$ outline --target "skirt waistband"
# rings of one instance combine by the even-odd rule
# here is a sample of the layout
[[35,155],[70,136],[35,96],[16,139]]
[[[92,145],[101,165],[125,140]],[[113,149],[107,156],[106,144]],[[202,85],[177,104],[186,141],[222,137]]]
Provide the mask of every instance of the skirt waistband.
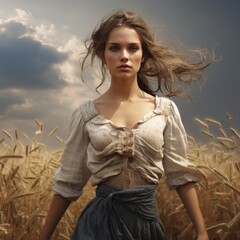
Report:
[[155,197],[157,185],[148,185],[138,186],[131,188],[122,190],[117,188],[111,187],[101,182],[96,189],[96,196],[99,198],[105,198],[105,203],[106,209],[113,210],[113,208],[119,204],[123,204],[127,208],[135,214],[143,218],[150,220],[158,220],[157,206]]
[[153,185],[139,186],[124,190],[113,188],[101,182],[96,189],[96,197],[91,201],[89,203],[82,213],[75,230],[72,239],[101,240],[144,240],[148,239],[155,240],[166,240],[166,234],[163,226],[159,218],[155,196],[155,191],[157,186]]

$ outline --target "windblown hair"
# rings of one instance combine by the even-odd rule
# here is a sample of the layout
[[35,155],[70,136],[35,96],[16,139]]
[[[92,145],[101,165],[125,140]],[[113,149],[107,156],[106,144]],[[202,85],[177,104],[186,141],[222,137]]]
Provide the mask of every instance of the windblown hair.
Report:
[[[154,35],[150,30],[150,28],[146,22],[137,14],[123,10],[119,10],[104,17],[99,26],[96,27],[90,38],[85,41],[85,45],[87,50],[86,54],[82,62],[81,68],[83,73],[87,58],[91,56],[91,64],[92,66],[96,57],[100,59],[102,78],[99,87],[104,83],[106,77],[107,71],[106,65],[104,59],[104,54],[106,43],[112,30],[117,27],[124,26],[134,29],[138,34],[142,44],[143,54],[144,60],[138,73],[138,84],[141,89],[149,94],[154,95],[159,91],[164,95],[170,97],[180,95],[185,95],[185,92],[180,89],[180,84],[188,84],[199,79],[203,79],[203,73],[205,68],[206,68],[212,63],[214,56],[209,54],[204,50],[189,50],[187,54],[173,49],[156,41]],[[149,80],[155,80],[156,84],[156,88],[152,89]]]

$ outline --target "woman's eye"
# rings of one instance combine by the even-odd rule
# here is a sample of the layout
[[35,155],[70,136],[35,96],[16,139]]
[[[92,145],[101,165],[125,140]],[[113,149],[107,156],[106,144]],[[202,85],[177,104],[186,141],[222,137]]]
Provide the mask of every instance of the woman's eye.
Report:
[[111,50],[109,51],[116,52],[119,50],[119,47],[116,46],[111,46],[109,49]]
[[132,52],[134,52],[138,51],[139,48],[137,46],[133,46],[128,49]]

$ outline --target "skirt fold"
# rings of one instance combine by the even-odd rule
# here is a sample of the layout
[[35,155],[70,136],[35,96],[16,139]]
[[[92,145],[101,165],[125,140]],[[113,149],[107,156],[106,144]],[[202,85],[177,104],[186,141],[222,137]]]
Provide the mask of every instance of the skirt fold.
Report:
[[159,219],[155,197],[156,187],[155,185],[138,186],[125,190],[121,190],[110,187],[104,184],[100,184],[96,189],[96,197],[86,206],[79,219],[71,240],[163,240],[167,239],[165,231],[161,221]]

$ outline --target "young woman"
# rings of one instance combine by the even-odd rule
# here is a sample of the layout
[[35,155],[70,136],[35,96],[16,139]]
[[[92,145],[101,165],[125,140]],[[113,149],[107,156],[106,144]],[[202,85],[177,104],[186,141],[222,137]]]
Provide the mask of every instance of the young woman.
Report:
[[[100,60],[103,79],[109,74],[111,79],[110,87],[104,94],[94,100],[87,101],[74,111],[70,127],[68,138],[61,161],[61,165],[56,174],[53,189],[55,194],[52,201],[47,219],[41,233],[40,240],[49,240],[56,226],[71,202],[80,196],[85,185],[91,176],[91,185],[96,186],[96,196],[88,205],[82,213],[73,234],[72,239],[87,240],[131,240],[135,239],[150,240],[162,240],[167,238],[164,228],[159,217],[155,197],[155,193],[159,180],[164,173],[167,178],[167,183],[170,189],[176,189],[186,208],[198,236],[197,240],[207,240],[208,237],[199,205],[194,183],[200,181],[205,175],[186,159],[187,144],[185,131],[176,105],[167,97],[182,94],[176,87],[181,83],[190,83],[200,77],[203,71],[210,63],[202,52],[193,51],[195,58],[190,55],[184,55],[156,42],[146,22],[139,16],[131,12],[120,10],[105,17],[92,34],[82,66],[84,68],[87,58],[91,57],[92,64],[96,58]],[[149,79],[155,80],[154,91],[149,84]],[[165,97],[159,97],[154,94],[160,91]],[[198,56],[198,61],[193,61]]]

